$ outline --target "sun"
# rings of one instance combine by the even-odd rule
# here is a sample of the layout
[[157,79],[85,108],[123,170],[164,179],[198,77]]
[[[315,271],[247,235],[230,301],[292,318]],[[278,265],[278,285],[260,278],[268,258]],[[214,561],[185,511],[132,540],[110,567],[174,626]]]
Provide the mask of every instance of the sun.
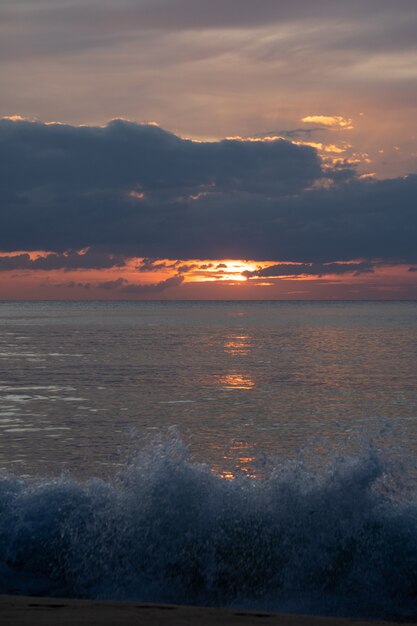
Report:
[[186,282],[232,282],[234,283],[245,282],[247,279],[244,272],[250,271],[254,271],[259,268],[259,264],[253,261],[224,259],[220,260],[205,262],[196,262],[194,268],[187,273],[186,278]]

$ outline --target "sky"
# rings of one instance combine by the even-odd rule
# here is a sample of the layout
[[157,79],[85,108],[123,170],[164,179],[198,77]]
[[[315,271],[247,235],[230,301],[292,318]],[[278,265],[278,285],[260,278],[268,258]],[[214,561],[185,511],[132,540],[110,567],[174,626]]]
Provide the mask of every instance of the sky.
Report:
[[417,299],[417,0],[258,0],[213,0],[209,3],[187,0],[0,0],[0,162],[0,299]]

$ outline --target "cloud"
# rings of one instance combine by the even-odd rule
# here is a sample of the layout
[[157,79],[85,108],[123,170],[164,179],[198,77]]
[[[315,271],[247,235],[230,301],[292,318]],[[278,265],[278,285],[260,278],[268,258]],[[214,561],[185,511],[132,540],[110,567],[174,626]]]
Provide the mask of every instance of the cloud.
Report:
[[254,277],[277,277],[300,276],[314,276],[352,274],[357,275],[373,272],[376,264],[369,262],[356,262],[354,263],[311,263],[289,264],[279,264],[252,271],[244,271],[242,274],[249,278]]
[[[293,130],[299,119],[308,114],[335,114],[355,120],[355,130],[351,134],[357,150],[373,154],[377,174],[404,174],[414,168],[409,128],[414,124],[417,39],[417,13],[415,0],[376,0],[341,2],[326,0],[263,0],[260,4],[249,0],[230,0],[199,3],[194,0],[124,0],[118,3],[99,0],[1,0],[0,5],[0,75],[2,87],[2,112],[76,123],[100,123],[120,115],[146,119],[158,119],[163,126],[193,137],[218,137],[230,134],[261,134],[268,126]],[[396,144],[402,145],[401,157],[388,158]],[[380,148],[385,148],[387,158],[374,158]],[[359,120],[359,112],[365,112],[366,118]]]
[[[56,288],[68,288],[70,289],[75,288],[79,288],[87,290],[90,290],[93,285],[89,282],[66,281],[61,283],[56,284],[52,285]],[[43,287],[51,287],[50,283],[46,282],[45,282],[40,285]]]
[[120,291],[127,294],[138,295],[155,293],[159,293],[173,287],[178,287],[182,284],[184,280],[183,276],[176,275],[176,276],[171,277],[157,283],[149,284],[135,284],[133,283],[125,284],[121,287]]
[[185,193],[189,198],[194,192],[209,191],[214,187],[216,191],[245,192],[261,191],[267,185],[274,193],[285,194],[297,192],[321,175],[320,162],[314,150],[279,139],[264,145],[247,141],[196,142],[182,139],[154,125],[136,124],[121,120],[114,120],[105,127],[77,127],[61,124],[45,124],[27,121],[12,121],[5,119],[0,122],[0,156],[7,157],[4,175],[9,176],[4,192],[24,196],[32,192],[28,200],[47,202],[53,192],[63,192],[63,201],[70,190],[74,194],[105,194],[123,191],[135,206],[154,193]]
[[137,270],[141,272],[154,272],[163,271],[163,270],[176,268],[179,262],[160,261],[162,260],[157,259],[143,258],[137,268]]
[[186,264],[178,265],[177,270],[178,274],[184,274],[189,272],[193,270],[194,269],[199,267],[197,264],[193,263],[191,264]]
[[338,115],[328,116],[330,115],[309,115],[302,118],[301,121],[305,123],[313,123],[318,124],[322,126],[341,129],[347,130],[354,129],[352,119],[343,117]]
[[327,130],[327,127],[323,126],[311,128],[298,128],[283,130],[273,130],[262,133],[257,135],[257,137],[279,136],[287,139],[297,138],[301,136],[307,136],[309,137],[313,134]]
[[[117,120],[104,127],[75,127],[68,125],[47,125],[37,122],[2,120],[0,124],[0,158],[3,164],[3,182],[0,188],[0,250],[7,252],[18,250],[49,250],[57,253],[43,261],[23,257],[13,262],[28,266],[79,267],[88,263],[93,267],[123,264],[124,257],[133,256],[148,259],[142,269],[162,269],[154,259],[219,259],[232,258],[313,263],[325,263],[358,259],[415,264],[417,260],[416,238],[417,226],[417,176],[373,181],[354,177],[354,170],[323,169],[316,149],[282,140],[264,142],[238,141],[197,142],[182,139],[158,127]],[[64,251],[91,248],[87,256]],[[333,179],[333,185],[325,186],[327,179]]]
[[111,290],[123,288],[124,286],[128,284],[127,280],[121,277],[118,278],[113,280],[105,281],[101,281],[96,284],[96,287],[101,288],[99,289]]
[[164,291],[169,288],[180,286],[185,279],[181,276],[177,275],[156,283],[146,284],[131,283],[122,277],[109,281],[102,281],[97,283],[96,287],[107,290],[115,290],[121,293],[136,295],[159,293]]
[[[176,30],[232,28],[256,28],[263,25],[282,24],[310,20],[315,20],[327,23],[332,20],[355,19],[359,22],[379,17],[395,19],[399,13],[405,16],[411,16],[415,7],[414,0],[399,0],[400,8],[389,0],[369,0],[365,3],[360,0],[352,0],[348,3],[336,3],[332,0],[317,0],[313,3],[309,0],[264,0],[259,7],[250,0],[213,0],[209,3],[198,5],[192,0],[126,0],[121,3],[104,3],[99,0],[21,0],[16,7],[16,0],[2,0],[3,19],[11,29],[18,21],[30,21],[38,26],[55,27],[78,30],[78,43],[83,41],[82,35],[92,31],[95,35],[93,42],[100,41],[97,33],[103,36],[121,32],[157,30]],[[62,41],[62,47],[71,45],[69,41]],[[60,43],[52,38],[52,43]]]
[[89,289],[94,288],[109,291],[115,291],[122,294],[137,295],[142,295],[156,293],[160,293],[172,287],[179,287],[185,279],[181,276],[177,275],[156,283],[144,284],[132,283],[122,277],[112,280],[104,281],[100,281],[96,283],[71,281],[55,284],[54,286],[58,288],[78,288]]
[[[118,52],[126,46],[132,46],[136,53],[134,57],[160,61],[164,48],[171,62],[184,54],[184,40],[193,42],[194,60],[197,49],[201,51],[201,37],[206,31],[210,35],[228,31],[233,44],[222,42],[222,51],[232,50],[236,35],[246,32],[252,40],[254,32],[268,31],[268,41],[264,47],[263,59],[282,51],[280,41],[285,49],[299,56],[303,49],[310,55],[312,46],[317,54],[323,51],[362,53],[376,53],[381,50],[403,50],[415,45],[416,10],[414,0],[400,0],[395,4],[389,0],[352,0],[348,3],[331,0],[279,0],[265,0],[259,5],[250,0],[213,0],[209,3],[197,3],[193,0],[127,0],[117,3],[88,0],[3,0],[0,7],[1,17],[1,56],[3,61],[14,62],[61,57],[65,58],[97,55],[107,48]],[[295,51],[291,29],[303,37],[303,48],[297,42]],[[214,56],[213,47],[206,46],[204,57]],[[271,27],[277,36],[277,41],[271,43]],[[102,64],[109,64],[109,56],[104,54]],[[215,47],[219,49],[219,42],[215,40]],[[162,39],[165,45],[159,46]]]
[[64,271],[68,271],[80,269],[106,269],[114,267],[123,267],[125,264],[125,260],[122,256],[118,255],[89,251],[85,252],[73,251],[67,251],[64,253],[49,253],[44,256],[39,256],[33,259],[28,253],[0,256],[0,271],[19,270],[42,270],[47,271],[63,269]]

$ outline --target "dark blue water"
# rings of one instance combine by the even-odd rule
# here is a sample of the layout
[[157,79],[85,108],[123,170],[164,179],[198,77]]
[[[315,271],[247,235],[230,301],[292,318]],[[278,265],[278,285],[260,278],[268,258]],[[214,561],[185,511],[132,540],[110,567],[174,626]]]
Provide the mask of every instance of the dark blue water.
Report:
[[417,305],[413,303],[4,303],[0,305],[0,448],[3,477],[0,484],[0,592],[146,600],[333,614],[412,617],[417,615],[416,389]]

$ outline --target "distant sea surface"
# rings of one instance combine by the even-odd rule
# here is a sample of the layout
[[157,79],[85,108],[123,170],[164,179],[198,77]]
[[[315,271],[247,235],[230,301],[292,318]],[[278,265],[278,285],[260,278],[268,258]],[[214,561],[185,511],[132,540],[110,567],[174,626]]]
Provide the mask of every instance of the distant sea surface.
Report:
[[293,458],[305,444],[315,445],[318,453],[350,445],[352,430],[377,437],[381,426],[393,428],[395,441],[414,448],[417,432],[417,303],[403,302],[66,302],[0,302],[0,467],[25,475],[59,474],[65,469],[79,476],[102,475],[121,462],[144,436],[175,426],[195,460],[206,462],[219,472],[256,472],[256,464],[266,454]]
[[417,509],[416,488],[417,426],[417,302],[1,302],[0,317],[0,593],[29,593],[237,606],[289,611],[370,616],[417,616]]

